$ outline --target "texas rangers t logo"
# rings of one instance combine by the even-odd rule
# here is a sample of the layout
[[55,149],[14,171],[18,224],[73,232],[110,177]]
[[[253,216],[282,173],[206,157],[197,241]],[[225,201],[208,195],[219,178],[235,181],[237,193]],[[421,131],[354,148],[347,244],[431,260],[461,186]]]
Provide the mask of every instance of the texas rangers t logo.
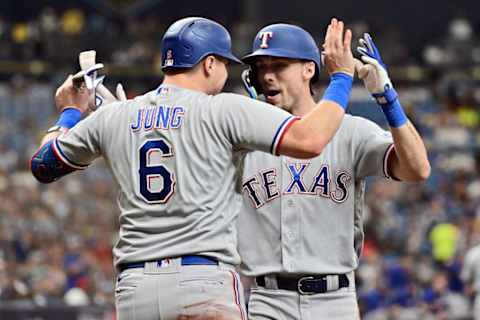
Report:
[[273,32],[269,31],[265,31],[260,34],[261,45],[259,46],[262,48],[268,48],[268,40],[273,37]]

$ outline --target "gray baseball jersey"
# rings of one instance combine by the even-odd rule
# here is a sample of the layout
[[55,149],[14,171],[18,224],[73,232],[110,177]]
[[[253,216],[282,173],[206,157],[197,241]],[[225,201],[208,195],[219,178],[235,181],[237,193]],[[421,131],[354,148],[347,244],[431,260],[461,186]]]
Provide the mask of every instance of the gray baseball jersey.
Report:
[[79,169],[86,168],[96,157],[103,156],[119,187],[120,228],[119,239],[114,249],[115,263],[146,261],[189,254],[201,254],[214,257],[226,263],[239,264],[239,258],[236,246],[236,234],[233,222],[237,212],[240,196],[234,189],[236,169],[234,162],[236,150],[241,148],[254,149],[275,153],[277,145],[286,129],[295,119],[286,112],[240,95],[228,94],[210,95],[173,86],[162,86],[157,90],[128,101],[105,106],[83,120],[65,135],[58,138],[54,145],[56,152],[66,163]]
[[473,309],[472,307],[473,319],[480,319],[480,244],[477,245],[469,249],[466,254],[464,260],[463,267],[461,272],[461,276],[462,280],[472,286],[475,292],[475,298],[473,302]]
[[363,240],[362,214],[364,207],[365,177],[370,176],[386,176],[386,160],[393,145],[391,134],[367,119],[346,115],[339,129],[334,137],[318,157],[308,160],[300,160],[284,156],[274,157],[264,153],[252,152],[245,155],[242,187],[244,200],[242,210],[237,221],[239,245],[239,251],[242,258],[241,271],[248,276],[255,276],[273,273],[324,274],[346,273],[356,268]]
[[461,275],[463,281],[471,283],[476,292],[480,292],[480,245],[476,245],[468,250],[465,256],[463,267]]

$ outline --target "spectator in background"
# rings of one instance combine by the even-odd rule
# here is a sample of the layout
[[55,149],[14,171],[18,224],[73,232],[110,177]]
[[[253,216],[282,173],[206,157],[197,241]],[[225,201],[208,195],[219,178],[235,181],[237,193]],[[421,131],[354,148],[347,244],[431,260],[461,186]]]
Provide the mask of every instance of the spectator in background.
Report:
[[436,274],[430,287],[426,289],[423,295],[424,304],[424,308],[434,315],[436,320],[458,320],[467,319],[469,315],[468,301],[465,297],[457,293],[452,292],[448,287],[448,278],[446,274],[441,272]]
[[436,43],[428,44],[425,48],[423,54],[424,60],[428,65],[437,67],[451,71],[458,71],[458,68],[468,66],[475,62],[478,62],[476,56],[476,49],[478,45],[472,25],[470,21],[463,17],[457,17],[450,21],[446,35]]
[[451,223],[440,223],[435,225],[430,232],[429,237],[432,247],[432,254],[433,258],[438,264],[442,265],[452,261],[454,257],[456,252],[457,244],[459,237],[459,232],[458,227]]
[[75,36],[79,34],[84,31],[85,27],[85,18],[84,13],[80,10],[76,8],[72,8],[64,12],[60,19],[60,26],[61,30],[65,35],[70,36]]

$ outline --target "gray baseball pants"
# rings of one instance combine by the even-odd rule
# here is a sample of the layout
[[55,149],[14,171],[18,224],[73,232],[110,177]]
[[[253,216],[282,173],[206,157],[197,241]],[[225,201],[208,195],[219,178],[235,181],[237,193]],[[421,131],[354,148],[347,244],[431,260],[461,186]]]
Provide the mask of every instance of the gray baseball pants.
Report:
[[162,261],[161,266],[156,262],[147,262],[144,267],[127,269],[118,274],[115,293],[117,316],[117,320],[208,320],[212,319],[239,320],[246,320],[245,305],[242,286],[238,275],[233,266],[225,264],[213,265],[181,265],[181,260],[177,258]]
[[324,319],[333,320],[353,320],[360,319],[354,280],[353,271],[347,275],[350,283],[349,287],[341,288],[337,290],[328,292],[309,295],[303,295],[295,291],[266,288],[254,285],[251,289],[250,294],[248,313],[249,320],[320,320]]

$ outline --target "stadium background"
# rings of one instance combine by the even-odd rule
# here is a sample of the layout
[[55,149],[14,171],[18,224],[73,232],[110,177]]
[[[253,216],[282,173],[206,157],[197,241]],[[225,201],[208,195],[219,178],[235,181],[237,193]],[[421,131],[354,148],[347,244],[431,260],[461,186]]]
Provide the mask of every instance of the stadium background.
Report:
[[[170,23],[181,17],[195,15],[210,17],[222,23],[231,31],[235,54],[242,55],[248,52],[254,34],[261,26],[278,21],[295,23],[305,27],[321,45],[328,20],[333,16],[344,19],[353,30],[355,38],[367,30],[374,36],[409,115],[425,139],[433,169],[431,178],[424,184],[416,185],[370,180],[365,217],[366,239],[362,261],[357,273],[357,288],[363,319],[471,319],[472,291],[459,277],[466,251],[480,241],[480,153],[477,147],[480,141],[480,13],[480,3],[476,1],[405,0],[394,4],[388,1],[337,1],[333,2],[253,0],[235,1],[105,1],[95,0],[73,1],[20,1],[2,0],[0,7],[0,319],[113,319],[113,278],[111,247],[116,239],[118,225],[115,186],[101,160],[88,170],[47,186],[39,185],[29,173],[28,162],[44,131],[56,120],[53,98],[54,91],[67,74],[78,70],[77,55],[81,50],[96,49],[99,60],[107,65],[107,84],[111,89],[120,80],[131,97],[156,87],[161,81],[158,46],[163,33]],[[358,81],[352,93],[350,110],[385,125],[382,115]],[[226,91],[243,92],[239,80],[240,66],[233,69]],[[322,87],[328,79],[323,75]]]

